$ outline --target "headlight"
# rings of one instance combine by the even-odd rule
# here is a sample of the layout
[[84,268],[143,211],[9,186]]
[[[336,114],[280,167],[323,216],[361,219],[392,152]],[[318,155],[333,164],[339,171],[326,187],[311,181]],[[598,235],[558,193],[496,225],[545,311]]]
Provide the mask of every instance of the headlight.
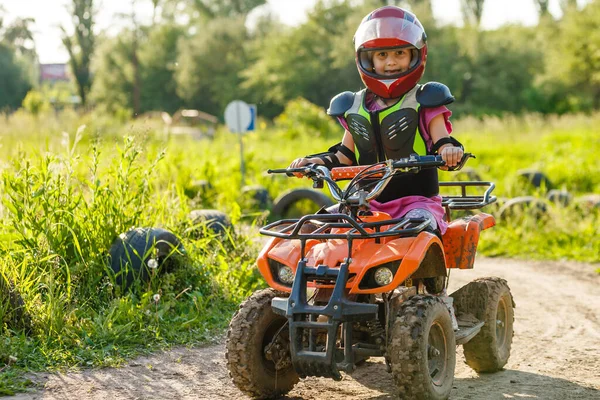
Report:
[[392,281],[394,276],[392,271],[389,268],[385,267],[378,267],[374,274],[374,279],[377,284],[381,286],[389,285]]
[[278,277],[281,282],[285,284],[292,284],[294,280],[294,274],[293,270],[289,266],[283,265],[281,265],[278,270]]

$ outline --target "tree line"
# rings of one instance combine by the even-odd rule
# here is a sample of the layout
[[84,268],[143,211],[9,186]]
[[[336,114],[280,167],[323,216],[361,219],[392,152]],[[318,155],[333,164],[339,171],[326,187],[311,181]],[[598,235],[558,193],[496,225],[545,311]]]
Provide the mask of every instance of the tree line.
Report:
[[[418,15],[428,34],[429,55],[424,81],[435,80],[447,84],[457,99],[453,109],[456,113],[474,115],[531,112],[552,113],[582,112],[600,108],[600,0],[592,0],[578,7],[576,0],[561,0],[562,17],[556,19],[548,12],[548,0],[534,0],[540,16],[537,26],[507,25],[494,30],[483,30],[480,25],[486,0],[461,0],[462,24],[442,25],[433,16],[431,0],[394,1],[368,0],[361,2],[342,0],[319,1],[303,23],[295,27],[286,26],[271,15],[248,19],[251,11],[267,0],[152,0],[154,11],[151,23],[142,24],[134,12],[121,16],[130,22],[118,35],[111,37],[96,34],[94,28],[97,0],[72,0],[70,11],[74,29],[63,29],[63,42],[70,56],[70,68],[78,94],[83,103],[114,113],[138,115],[148,111],[166,111],[171,113],[181,108],[196,108],[220,117],[227,102],[238,98],[258,105],[261,115],[271,118],[279,114],[289,101],[300,97],[325,108],[333,96],[344,90],[359,90],[362,85],[355,67],[352,37],[363,16],[376,7],[387,4],[409,7]],[[34,20],[20,20],[5,28],[0,20],[0,109],[16,109],[31,86],[35,48],[23,46],[32,40],[29,28]]]

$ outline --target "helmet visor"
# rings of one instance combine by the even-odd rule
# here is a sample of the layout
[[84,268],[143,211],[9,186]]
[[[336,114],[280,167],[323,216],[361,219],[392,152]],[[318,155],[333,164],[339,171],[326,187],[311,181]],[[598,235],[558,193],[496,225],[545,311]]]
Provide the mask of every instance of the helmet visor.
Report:
[[[411,72],[416,66],[420,64],[421,56],[420,51],[411,45],[407,44],[408,45],[390,48],[378,48],[374,49],[360,48],[357,52],[357,60],[364,73],[378,79],[394,79],[406,75]],[[394,52],[402,49],[409,52],[411,58],[407,70],[389,75],[378,75],[375,71],[375,67],[373,59],[378,51]]]
[[381,18],[376,18],[363,22],[359,27],[355,35],[355,51],[362,47],[370,48],[385,47],[395,45],[409,44],[419,49],[425,47],[425,35],[424,30],[417,20],[411,21],[405,18],[391,17],[385,17]]

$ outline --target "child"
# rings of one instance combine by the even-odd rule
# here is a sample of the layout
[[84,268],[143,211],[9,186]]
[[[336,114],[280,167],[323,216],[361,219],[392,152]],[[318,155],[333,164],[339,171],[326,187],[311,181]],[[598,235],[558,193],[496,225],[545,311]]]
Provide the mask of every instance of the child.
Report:
[[[330,148],[328,152],[297,159],[290,164],[290,168],[297,168],[311,163],[322,164],[329,168],[347,165],[369,165],[389,159],[405,158],[414,153],[421,155],[440,154],[449,167],[457,165],[463,156],[463,146],[449,135],[452,129],[449,119],[451,112],[444,106],[455,101],[448,88],[443,84],[432,82],[422,85],[417,84],[424,72],[427,55],[426,35],[422,26],[414,14],[395,6],[386,6],[376,9],[363,19],[354,36],[355,55],[358,71],[366,88],[356,93],[344,92],[334,97],[331,101],[328,114],[336,117],[345,129],[342,142]],[[447,227],[439,193],[437,169],[425,169],[415,174],[400,174],[395,176],[378,198],[370,203],[372,210],[386,212],[394,218],[426,218],[430,223],[430,230],[443,235]]]

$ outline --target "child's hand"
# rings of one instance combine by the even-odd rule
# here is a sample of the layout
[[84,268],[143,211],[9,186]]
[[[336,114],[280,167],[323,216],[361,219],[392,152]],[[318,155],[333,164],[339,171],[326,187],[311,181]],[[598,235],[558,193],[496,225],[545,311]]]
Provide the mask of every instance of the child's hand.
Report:
[[[311,159],[305,158],[298,158],[294,160],[291,163],[288,168],[299,168],[309,164],[314,163]],[[305,176],[299,173],[293,173],[296,177],[301,178]]]
[[461,147],[457,147],[449,144],[443,146],[438,152],[442,157],[442,158],[446,163],[446,167],[441,167],[442,170],[446,170],[450,167],[454,167],[454,166],[458,165],[462,158],[464,153],[463,149]]

